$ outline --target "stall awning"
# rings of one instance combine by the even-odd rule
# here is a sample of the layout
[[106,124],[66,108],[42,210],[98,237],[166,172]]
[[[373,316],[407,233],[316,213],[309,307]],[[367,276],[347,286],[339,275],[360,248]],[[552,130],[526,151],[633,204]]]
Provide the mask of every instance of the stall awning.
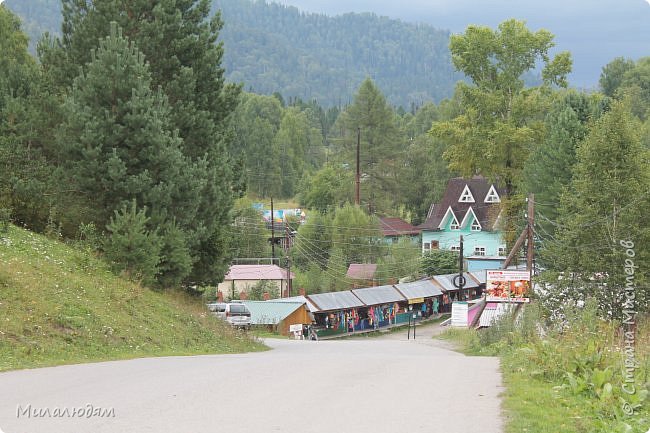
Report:
[[468,273],[472,276],[473,278],[481,284],[486,284],[486,270],[477,270],[479,271],[474,271]]
[[366,305],[350,291],[342,291],[340,292],[335,292],[315,294],[307,295],[307,299],[317,308],[317,312],[338,310],[362,307]]
[[[455,291],[460,289],[453,284],[454,278],[458,276],[458,274],[448,274],[446,275],[433,276],[433,280],[437,283],[446,291]],[[463,275],[465,278],[465,282],[464,289],[472,289],[480,287],[478,283],[469,273],[465,272]]]
[[442,295],[442,292],[438,286],[434,284],[431,280],[427,279],[428,280],[415,281],[415,282],[399,284],[394,286],[408,299],[424,298],[438,296]]
[[368,306],[386,304],[397,302],[402,302],[407,299],[391,285],[385,285],[383,286],[379,286],[352,290],[353,294],[357,296],[364,304]]

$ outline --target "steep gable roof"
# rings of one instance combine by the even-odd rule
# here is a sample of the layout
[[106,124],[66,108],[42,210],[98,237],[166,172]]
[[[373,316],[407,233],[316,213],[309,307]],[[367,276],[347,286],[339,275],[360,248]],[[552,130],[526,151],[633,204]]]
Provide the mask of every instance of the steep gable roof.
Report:
[[377,264],[350,264],[346,276],[349,278],[359,280],[371,280],[374,278],[377,268]]
[[[287,273],[285,269],[283,269],[276,265],[231,265],[229,271],[224,277],[224,281],[239,280],[287,280]],[[295,278],[295,274],[292,272],[290,277]]]
[[[491,191],[492,184],[487,181],[483,176],[475,176],[470,179],[458,178],[449,179],[445,193],[441,201],[433,207],[433,211],[429,213],[425,222],[418,227],[423,230],[440,230],[440,225],[450,209],[455,216],[466,217],[470,207],[477,218],[483,230],[494,230],[495,224],[500,207],[500,203],[485,203],[485,199]],[[475,203],[467,202],[459,202],[459,198],[463,195],[466,187],[468,189],[475,200]],[[499,196],[503,195],[503,190],[495,185],[495,190]]]
[[379,218],[380,226],[383,236],[392,236],[413,235],[417,235],[422,231],[405,221],[400,218],[384,217]]

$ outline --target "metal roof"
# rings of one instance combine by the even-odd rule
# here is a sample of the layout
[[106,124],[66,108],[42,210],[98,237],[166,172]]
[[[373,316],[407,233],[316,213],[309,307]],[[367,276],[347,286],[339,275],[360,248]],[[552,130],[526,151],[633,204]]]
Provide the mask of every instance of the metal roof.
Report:
[[366,306],[350,291],[343,291],[339,292],[332,292],[307,295],[307,298],[314,304],[318,311],[325,311],[354,308]]
[[493,303],[488,303],[488,304],[481,315],[478,326],[481,327],[487,327],[492,325],[502,316],[512,311],[514,304],[500,303],[495,304]]
[[[286,270],[276,265],[231,265],[228,273],[224,276],[224,281],[239,280],[287,280],[287,274]],[[292,272],[291,277],[295,279],[295,275]]]
[[477,271],[468,272],[473,278],[481,284],[485,284],[486,282],[486,270],[479,270]]
[[295,296],[286,298],[281,298],[273,299],[266,302],[287,302],[294,303],[296,302],[305,303],[307,307],[310,312],[314,312],[319,310],[311,301],[304,296],[300,295],[299,296]]
[[384,286],[379,286],[352,290],[353,294],[359,298],[365,305],[377,305],[405,301],[406,299],[391,285],[382,285]]
[[443,294],[439,287],[432,282],[432,280],[425,280],[417,281],[409,283],[397,284],[394,286],[408,299],[423,298],[428,297],[439,296]]
[[251,324],[268,325],[276,325],[287,317],[299,308],[303,306],[304,302],[286,302],[264,301],[241,301],[247,306],[251,313]]
[[372,280],[374,277],[376,272],[377,266],[376,264],[350,264],[346,274],[348,278],[363,280]]
[[[454,274],[440,275],[432,277],[434,281],[438,283],[446,291],[453,291],[460,290],[453,285],[453,279],[459,274]],[[464,289],[478,288],[479,286],[478,282],[473,279],[467,272],[466,272],[462,274],[465,278],[466,282],[464,286]]]

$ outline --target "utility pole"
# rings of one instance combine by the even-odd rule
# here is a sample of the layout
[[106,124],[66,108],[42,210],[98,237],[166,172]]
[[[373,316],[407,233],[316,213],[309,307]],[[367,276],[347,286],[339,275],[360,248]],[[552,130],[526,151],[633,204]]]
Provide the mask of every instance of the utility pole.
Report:
[[527,243],[528,241],[527,250],[527,270],[532,274],[533,270],[534,248],[534,194],[530,193],[527,199],[528,204],[527,209]]
[[290,230],[288,222],[285,219],[286,244],[285,242],[286,251],[285,249],[286,254],[287,270],[287,297],[291,297],[292,286],[291,271],[291,261],[289,253],[290,241]]
[[355,186],[355,205],[360,206],[360,128],[358,128],[357,133],[357,137],[356,160],[356,165]]
[[272,253],[272,264],[275,264],[275,246],[274,225],[274,210],[273,197],[271,197],[271,219],[270,217],[271,222],[272,240],[271,239]]
[[462,235],[460,236],[459,249],[459,282],[458,280],[460,293],[463,294],[463,291],[465,283],[465,279],[463,274],[464,268],[464,255],[463,250],[464,252],[464,245],[463,247],[464,240]]

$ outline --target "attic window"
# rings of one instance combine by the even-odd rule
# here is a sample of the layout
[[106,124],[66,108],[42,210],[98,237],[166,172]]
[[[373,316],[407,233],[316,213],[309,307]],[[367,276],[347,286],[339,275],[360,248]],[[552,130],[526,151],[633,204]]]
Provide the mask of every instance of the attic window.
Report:
[[450,230],[458,230],[460,229],[460,225],[458,221],[454,215],[453,219],[450,224]]
[[475,201],[473,196],[468,186],[469,185],[465,185],[464,189],[458,201],[464,203],[474,203]]
[[471,231],[481,231],[482,228],[480,224],[476,219],[471,226]]
[[486,203],[498,203],[500,202],[500,198],[495,189],[494,185],[491,185],[490,189],[487,194],[484,201]]

